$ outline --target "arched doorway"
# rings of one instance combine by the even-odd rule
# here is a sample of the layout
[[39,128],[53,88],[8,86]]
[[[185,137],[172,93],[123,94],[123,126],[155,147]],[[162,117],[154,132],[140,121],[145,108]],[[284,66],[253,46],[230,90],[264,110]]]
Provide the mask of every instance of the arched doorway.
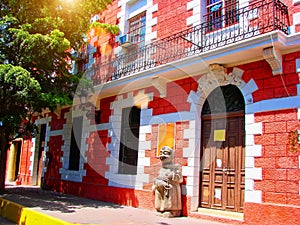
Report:
[[245,171],[245,127],[244,122],[245,112],[244,114],[245,106],[243,95],[235,85],[229,85],[218,87],[211,92],[204,103],[202,111],[201,162],[200,185],[200,207],[224,210],[238,212],[242,212],[244,203]]

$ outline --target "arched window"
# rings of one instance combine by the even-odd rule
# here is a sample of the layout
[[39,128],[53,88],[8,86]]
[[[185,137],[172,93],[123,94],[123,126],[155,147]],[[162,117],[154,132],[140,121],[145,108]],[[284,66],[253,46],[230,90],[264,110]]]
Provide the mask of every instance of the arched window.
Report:
[[220,113],[236,112],[240,111],[244,111],[245,105],[244,99],[242,94],[238,88],[234,85],[229,84],[231,85],[222,86],[217,88],[210,93],[205,102],[203,106],[202,113],[202,115],[206,115]]

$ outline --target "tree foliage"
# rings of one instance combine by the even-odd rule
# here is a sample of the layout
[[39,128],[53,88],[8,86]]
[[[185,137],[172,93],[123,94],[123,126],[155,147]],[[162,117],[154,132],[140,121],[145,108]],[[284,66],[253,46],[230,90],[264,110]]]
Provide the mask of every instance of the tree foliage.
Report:
[[2,64],[0,67],[0,81],[1,85],[0,92],[0,102],[1,106],[5,106],[0,108],[0,113],[2,126],[9,125],[6,129],[6,133],[10,136],[15,135],[17,129],[21,135],[24,130],[19,129],[24,117],[25,119],[29,112],[33,110],[33,106],[32,104],[35,100],[40,94],[41,88],[39,84],[35,79],[30,77],[30,73],[26,70],[21,67],[17,66],[13,66],[10,64]]
[[[74,57],[71,53],[72,49],[76,51],[84,44],[84,38],[91,26],[99,27],[103,30],[116,34],[118,31],[117,27],[105,24],[96,23],[91,25],[90,20],[92,15],[97,14],[106,8],[113,0],[9,0],[0,0],[0,101],[1,105],[0,112],[0,126],[1,142],[9,141],[19,134],[34,127],[20,124],[34,112],[41,112],[44,108],[54,109],[59,105],[71,104],[74,93],[82,74],[70,74],[70,60]],[[1,143],[0,150],[3,151],[5,147],[3,143]],[[0,176],[0,189],[2,180]]]
[[[0,4],[1,9],[0,18],[0,64],[8,64],[26,70],[32,79],[36,81],[40,88],[39,92],[31,103],[31,110],[38,112],[45,108],[55,109],[59,105],[71,104],[74,91],[76,90],[77,84],[80,79],[80,74],[75,75],[70,73],[70,61],[72,57],[70,53],[70,49],[78,50],[84,43],[84,38],[91,26],[95,26],[112,33],[117,33],[118,29],[114,26],[110,25],[97,23],[91,24],[90,21],[92,15],[97,14],[106,8],[112,1],[110,0],[37,0],[2,0]],[[2,90],[14,88],[16,84],[10,83],[11,87],[4,87],[2,83],[0,87]],[[9,102],[20,101],[13,97]],[[4,121],[4,115],[1,114],[0,121]]]

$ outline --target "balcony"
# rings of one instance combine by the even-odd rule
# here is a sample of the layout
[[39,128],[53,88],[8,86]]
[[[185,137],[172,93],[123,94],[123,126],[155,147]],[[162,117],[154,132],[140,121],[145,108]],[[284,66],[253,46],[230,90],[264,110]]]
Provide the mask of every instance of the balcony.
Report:
[[165,38],[131,51],[118,57],[113,55],[109,57],[109,60],[100,59],[90,71],[87,71],[92,79],[95,85],[106,83],[136,73],[144,71],[182,59],[203,53],[212,51],[216,49],[236,43],[275,31],[281,31],[288,36],[289,21],[288,16],[288,7],[278,0],[262,0],[256,1],[243,8],[237,9],[228,14],[212,19],[207,16],[206,22],[177,33]]

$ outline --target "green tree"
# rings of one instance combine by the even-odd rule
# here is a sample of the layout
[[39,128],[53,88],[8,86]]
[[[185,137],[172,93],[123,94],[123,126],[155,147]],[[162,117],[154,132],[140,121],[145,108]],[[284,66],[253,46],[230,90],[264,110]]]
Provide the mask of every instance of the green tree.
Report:
[[119,32],[116,26],[98,23],[90,24],[91,16],[100,12],[105,9],[112,0],[19,0],[1,0],[0,5],[0,98],[1,105],[0,110],[0,136],[1,140],[0,149],[0,192],[4,192],[5,188],[5,183],[6,157],[10,141],[17,137],[30,136],[35,129],[30,117],[35,113],[40,112],[46,108],[53,110],[58,106],[68,105],[72,103],[73,96],[82,74],[71,74],[70,60],[74,57],[70,53],[71,48],[76,51],[84,44],[84,38],[91,26],[97,27],[113,34]]

